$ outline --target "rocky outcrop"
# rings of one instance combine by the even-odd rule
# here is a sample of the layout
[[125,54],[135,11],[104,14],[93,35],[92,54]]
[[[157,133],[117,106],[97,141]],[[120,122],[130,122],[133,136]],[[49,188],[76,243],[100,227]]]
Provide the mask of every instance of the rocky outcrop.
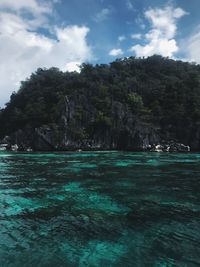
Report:
[[4,151],[7,150],[8,146],[8,144],[0,144],[0,151]]
[[23,130],[18,131],[12,135],[7,140],[7,144],[0,145],[4,148],[15,151],[44,151],[85,150],[116,150],[139,151],[162,152],[190,152],[190,147],[180,143],[174,141],[166,142],[163,141],[160,143],[155,144],[155,142],[159,142],[159,136],[152,130],[154,129],[143,128],[139,126],[129,131],[128,129],[124,132],[119,132],[119,136],[110,136],[111,133],[108,132],[103,135],[94,135],[93,139],[86,138],[88,139],[74,141],[71,136],[67,137],[67,129],[63,132],[59,132],[58,126],[55,125],[51,126],[44,125],[43,127],[32,129],[27,127]]
[[[129,106],[116,101],[112,101],[111,114],[112,121],[107,120],[104,117],[105,123],[98,126],[96,119],[99,115],[97,109],[82,96],[79,98],[70,100],[66,97],[60,109],[60,114],[57,122],[34,128],[28,125],[12,134],[4,141],[7,149],[22,151],[51,151],[74,150],[116,150],[139,151],[173,152],[190,152],[190,147],[179,142],[171,141],[163,141],[163,135],[161,135],[159,126],[155,126],[155,124],[143,122],[144,121],[132,113]],[[82,109],[84,109],[84,118],[79,109],[81,103],[82,105]]]
[[150,149],[151,152],[190,152],[190,146],[187,146],[181,143],[178,143],[174,141],[169,141],[171,142],[162,142],[162,144],[156,144],[158,145],[153,144]]

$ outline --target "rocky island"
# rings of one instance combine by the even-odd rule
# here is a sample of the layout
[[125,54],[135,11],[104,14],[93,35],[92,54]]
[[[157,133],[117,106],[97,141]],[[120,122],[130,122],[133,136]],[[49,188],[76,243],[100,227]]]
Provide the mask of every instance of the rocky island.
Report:
[[22,82],[19,90],[11,95],[10,100],[0,112],[0,128],[1,150],[7,149],[25,151],[53,151],[76,150],[114,150],[184,152],[200,150],[200,66],[190,63],[170,59],[155,55],[144,59],[134,57],[119,59],[109,64],[92,65],[88,64],[82,64],[80,73],[74,72],[63,72],[56,68],[44,69],[39,69],[28,79]]

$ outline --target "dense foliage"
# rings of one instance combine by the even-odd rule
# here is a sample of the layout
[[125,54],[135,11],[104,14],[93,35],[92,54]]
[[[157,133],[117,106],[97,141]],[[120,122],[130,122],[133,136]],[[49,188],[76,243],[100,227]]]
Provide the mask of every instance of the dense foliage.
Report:
[[145,59],[140,59],[133,57],[121,59],[115,61],[109,64],[103,64],[94,66],[89,64],[82,64],[80,73],[72,72],[61,72],[58,68],[43,69],[39,69],[28,79],[22,83],[18,92],[12,94],[9,102],[6,106],[0,113],[0,138],[28,125],[32,127],[38,127],[45,124],[55,124],[59,121],[63,108],[64,102],[73,100],[76,106],[74,117],[79,123],[75,125],[73,121],[69,126],[69,129],[73,134],[75,138],[79,138],[92,135],[96,131],[103,132],[111,129],[114,135],[116,129],[121,132],[125,129],[119,129],[121,125],[116,125],[113,109],[113,103],[117,103],[125,106],[128,113],[132,114],[135,121],[139,121],[150,127],[160,128],[162,133],[168,132],[169,136],[188,143],[189,139],[193,138],[193,134],[198,128],[200,124],[200,65],[173,60],[156,55]]

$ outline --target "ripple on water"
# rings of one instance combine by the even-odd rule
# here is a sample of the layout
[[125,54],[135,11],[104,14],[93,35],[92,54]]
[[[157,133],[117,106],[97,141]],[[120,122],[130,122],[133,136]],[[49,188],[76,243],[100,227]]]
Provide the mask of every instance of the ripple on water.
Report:
[[178,154],[115,152],[47,153],[43,154],[35,153],[6,153],[0,153],[0,267],[16,267],[47,266],[51,267],[66,266],[72,267],[95,266],[157,266],[176,267],[195,266],[200,266],[200,224],[199,213],[200,195],[199,191],[200,185],[200,154]]

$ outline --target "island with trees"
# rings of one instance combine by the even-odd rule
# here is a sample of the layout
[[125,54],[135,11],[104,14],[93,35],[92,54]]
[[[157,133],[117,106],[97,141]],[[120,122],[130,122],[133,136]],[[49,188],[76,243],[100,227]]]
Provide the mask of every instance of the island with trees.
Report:
[[190,151],[200,151],[200,65],[175,60],[156,55],[146,58],[138,58],[132,57],[119,59],[109,64],[82,64],[79,72],[63,72],[56,68],[44,69],[40,68],[25,81],[21,82],[19,90],[11,95],[10,100],[0,111],[0,133],[1,145],[9,149],[14,146],[19,150],[49,151],[80,150],[115,150],[148,151],[160,150],[165,151]]

